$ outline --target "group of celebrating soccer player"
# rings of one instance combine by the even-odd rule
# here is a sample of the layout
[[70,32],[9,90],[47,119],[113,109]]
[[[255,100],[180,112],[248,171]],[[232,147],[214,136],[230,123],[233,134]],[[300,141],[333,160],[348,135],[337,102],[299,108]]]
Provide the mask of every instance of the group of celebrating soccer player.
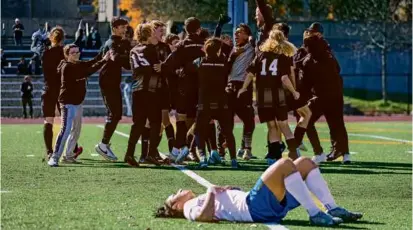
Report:
[[[195,17],[188,18],[185,22],[183,34],[166,33],[166,23],[156,20],[140,24],[134,29],[128,25],[128,20],[116,17],[111,21],[112,34],[96,57],[88,61],[79,61],[81,50],[74,44],[63,46],[65,34],[61,27],[54,27],[49,34],[50,44],[43,55],[43,64],[45,81],[42,106],[45,119],[44,128],[44,137],[47,153],[45,159],[50,167],[57,166],[66,146],[63,163],[79,163],[76,159],[83,149],[77,144],[82,126],[82,104],[86,96],[87,77],[100,69],[99,86],[108,112],[101,142],[95,146],[95,150],[108,161],[119,160],[110,148],[110,141],[122,116],[122,95],[120,87],[123,68],[132,71],[132,123],[124,162],[133,167],[143,163],[159,165],[173,162],[179,164],[186,160],[199,161],[199,167],[204,168],[211,164],[220,164],[225,158],[225,153],[228,148],[232,168],[240,167],[237,156],[247,160],[255,157],[252,153],[252,138],[255,127],[255,113],[253,103],[253,80],[255,79],[256,104],[259,121],[267,124],[268,130],[267,140],[268,150],[266,158],[270,165],[249,194],[233,188],[213,186],[203,195],[196,197],[191,190],[181,190],[167,199],[164,206],[158,210],[157,217],[184,217],[191,220],[204,221],[222,220],[256,222],[280,221],[288,211],[301,204],[309,212],[311,224],[330,226],[346,221],[353,221],[361,218],[362,214],[350,212],[337,206],[317,166],[320,162],[334,160],[343,155],[345,162],[349,162],[348,138],[343,118],[343,84],[340,75],[340,67],[323,35],[323,26],[316,22],[303,32],[303,46],[297,49],[288,39],[290,27],[285,23],[275,23],[271,7],[262,0],[257,0],[256,18],[259,29],[258,37],[255,41],[248,25],[240,24],[236,29],[234,43],[221,33],[223,25],[231,21],[227,16],[221,15],[213,35],[201,27],[201,22]],[[324,153],[314,124],[324,114],[330,130],[332,150],[328,156]],[[311,160],[300,156],[299,147],[306,132],[316,155]],[[241,147],[237,152],[233,131],[235,114],[243,123]],[[52,149],[53,120],[56,106],[60,109],[62,126]],[[168,141],[169,154],[165,159],[157,150],[164,130]],[[292,110],[298,122],[293,132],[288,125],[288,114]],[[311,191],[327,209],[326,213],[320,211],[311,198]],[[141,155],[139,160],[135,159],[136,145],[141,138]],[[172,125],[169,115],[172,109],[176,111],[176,127]],[[288,149],[288,159],[281,159],[284,148]],[[284,134],[286,144],[281,140]]]

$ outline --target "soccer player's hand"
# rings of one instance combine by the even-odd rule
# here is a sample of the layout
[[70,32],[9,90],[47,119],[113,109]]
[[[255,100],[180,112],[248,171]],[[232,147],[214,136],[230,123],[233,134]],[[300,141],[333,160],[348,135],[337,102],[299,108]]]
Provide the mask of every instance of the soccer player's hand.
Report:
[[293,96],[295,100],[298,100],[300,96],[299,92],[295,91],[294,93],[293,91]]
[[154,64],[154,70],[157,72],[161,72],[161,64]]
[[106,62],[107,61],[110,59],[114,60],[112,59],[113,57],[113,52],[112,51],[108,51],[108,53],[107,51],[103,58]]
[[243,88],[241,88],[238,92],[237,98],[238,96],[238,99],[241,95],[243,93],[247,91],[247,89]]

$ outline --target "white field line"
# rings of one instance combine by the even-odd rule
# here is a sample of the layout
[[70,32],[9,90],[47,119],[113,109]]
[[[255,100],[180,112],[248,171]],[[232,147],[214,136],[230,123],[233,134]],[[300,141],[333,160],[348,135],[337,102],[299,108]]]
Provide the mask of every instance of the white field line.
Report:
[[[185,174],[190,177],[203,186],[207,188],[213,185],[213,184],[209,182],[209,181],[190,170],[181,165],[172,164],[172,166],[173,166],[178,169]],[[274,230],[287,230],[289,229],[284,226],[276,223],[267,223],[269,224],[265,224],[269,229]],[[125,133],[119,131],[115,131],[115,133],[124,137],[129,138],[129,135]],[[102,128],[104,128],[105,127],[101,125],[97,125],[97,127]],[[164,157],[166,157],[167,156],[163,153],[159,153]]]

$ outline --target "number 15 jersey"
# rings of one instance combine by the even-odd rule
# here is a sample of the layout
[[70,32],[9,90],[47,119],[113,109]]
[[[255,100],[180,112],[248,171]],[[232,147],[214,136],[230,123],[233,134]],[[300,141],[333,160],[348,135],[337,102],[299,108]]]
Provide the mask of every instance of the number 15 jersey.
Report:
[[134,80],[132,86],[133,91],[138,91],[142,90],[152,92],[161,92],[162,87],[166,87],[162,83],[162,76],[154,70],[154,65],[160,63],[158,52],[155,45],[149,44],[138,44],[130,51],[130,56],[131,68],[133,72],[133,78]]
[[270,108],[280,106],[280,103],[285,103],[285,97],[281,79],[282,76],[286,75],[290,75],[292,62],[290,58],[282,54],[278,54],[271,52],[260,52],[255,58],[249,67],[247,71],[255,75],[256,77],[257,106],[260,108],[266,107]]

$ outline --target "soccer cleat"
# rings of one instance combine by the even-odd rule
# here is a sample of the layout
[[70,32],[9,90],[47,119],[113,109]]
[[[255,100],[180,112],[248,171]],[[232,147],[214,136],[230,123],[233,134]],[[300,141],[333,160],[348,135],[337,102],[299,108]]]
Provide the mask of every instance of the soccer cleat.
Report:
[[95,147],[96,152],[102,156],[104,158],[109,161],[116,161],[118,160],[114,153],[112,151],[109,144],[106,145],[106,150],[105,152],[102,148],[103,143],[99,143],[101,144],[97,144]]
[[240,168],[240,166],[236,159],[232,159],[231,162],[231,168],[236,169]]
[[357,220],[362,218],[363,216],[363,214],[362,213],[352,212],[340,207],[336,207],[336,208],[329,210],[326,213],[334,217],[337,217],[341,219],[345,222],[352,222],[357,221]]
[[219,154],[216,150],[212,150],[210,154],[209,163],[213,165],[216,164],[218,164],[222,163],[221,158]]
[[189,154],[189,150],[188,147],[185,146],[180,149],[180,153],[176,159],[175,162],[177,164],[181,164],[188,155]]
[[151,164],[153,164],[157,166],[160,166],[161,164],[157,159],[151,156],[147,156],[145,159],[145,162]]
[[45,156],[44,157],[43,159],[42,157],[42,162],[49,161],[53,153],[51,152],[46,152]]
[[319,154],[321,155],[315,155],[312,157],[312,161],[318,165],[323,162],[326,162],[327,158],[327,155],[324,153]]
[[245,160],[250,160],[252,156],[252,154],[250,150],[249,149],[245,149],[244,152],[243,156],[241,157]]
[[200,159],[199,168],[204,169],[202,168],[207,168],[208,166],[208,161],[206,157],[207,156],[204,156],[200,157]]
[[47,162],[49,166],[53,167],[57,167],[59,166],[58,164],[58,160],[53,154],[48,161],[49,162]]
[[67,164],[81,164],[81,162],[77,161],[76,158],[72,157],[70,157],[64,156],[61,161],[62,163]]
[[334,151],[332,152],[331,153],[327,155],[327,161],[333,161],[335,160],[341,156],[345,155],[344,154],[343,152]]
[[332,216],[321,211],[320,211],[315,215],[310,217],[310,224],[318,226],[322,226],[326,227],[335,226],[341,223],[343,223],[343,221],[341,218],[335,217]]
[[200,162],[200,160],[198,156],[195,152],[190,152],[187,157],[190,161],[196,162]]
[[266,159],[267,161],[267,165],[270,166],[275,163],[276,163],[277,160],[275,159],[268,158]]
[[77,149],[77,151],[72,152],[74,153],[74,157],[72,158],[77,159],[78,156],[82,154],[83,150],[83,149],[80,145]]
[[349,153],[345,153],[343,156],[343,160],[342,163],[345,164],[350,164],[351,163],[350,154]]
[[308,150],[304,144],[305,143],[301,143],[299,146],[299,149],[303,151],[307,151]]
[[238,149],[237,153],[237,157],[239,158],[242,158],[244,154],[244,149],[240,149],[242,148]]
[[129,166],[134,167],[139,167],[139,163],[136,160],[134,156],[129,155],[125,155],[124,162],[128,164]]

